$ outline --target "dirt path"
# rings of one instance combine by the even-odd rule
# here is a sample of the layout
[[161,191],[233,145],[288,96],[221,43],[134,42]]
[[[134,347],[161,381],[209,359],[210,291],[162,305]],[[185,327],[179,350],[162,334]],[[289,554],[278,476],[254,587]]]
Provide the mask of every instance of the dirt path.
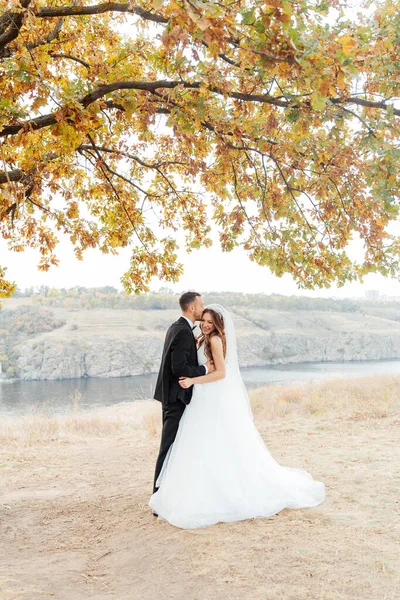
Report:
[[207,529],[182,531],[154,518],[147,506],[158,445],[154,417],[159,411],[158,403],[140,403],[97,411],[83,420],[79,416],[61,425],[54,419],[35,417],[36,421],[21,424],[22,434],[9,426],[1,431],[0,474],[1,478],[0,599],[42,600],[53,597],[62,600],[112,599],[123,600],[229,600],[349,600],[396,600],[400,586],[399,464],[399,414],[397,409],[361,413],[354,410],[339,415],[331,410],[316,411],[308,416],[291,413],[268,420],[261,413],[256,422],[271,452],[281,464],[307,469],[327,486],[327,501],[318,508],[294,511],[286,510],[272,518],[232,524],[220,524]]

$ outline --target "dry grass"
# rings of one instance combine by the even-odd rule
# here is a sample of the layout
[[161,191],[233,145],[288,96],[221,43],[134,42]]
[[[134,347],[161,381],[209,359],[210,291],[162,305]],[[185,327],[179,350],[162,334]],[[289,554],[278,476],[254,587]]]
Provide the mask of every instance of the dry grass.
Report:
[[116,434],[121,428],[121,423],[119,418],[109,417],[105,419],[91,414],[85,415],[61,416],[52,416],[38,413],[38,414],[22,417],[17,420],[5,420],[0,427],[0,442],[5,443],[9,443],[13,442],[18,445],[31,446],[38,444],[43,445],[51,443],[57,440],[72,441],[73,437],[90,435],[101,436],[111,436]]
[[77,397],[71,412],[63,415],[56,415],[42,406],[33,410],[31,414],[16,418],[4,418],[0,423],[0,444],[4,446],[13,446],[19,448],[50,445],[70,443],[72,444],[78,440],[94,438],[113,438],[123,435],[135,434],[154,436],[159,430],[157,426],[159,419],[156,403],[148,401],[138,401],[132,404],[125,404],[79,412],[79,397]]
[[[334,413],[336,417],[342,416],[347,419],[380,418],[387,417],[397,409],[400,399],[400,376],[383,376],[379,376],[348,379],[335,379],[325,382],[311,382],[300,384],[277,385],[258,388],[249,393],[255,423],[261,423],[290,416],[294,416],[308,418],[314,416]],[[161,431],[159,412],[156,406],[143,417],[143,425],[151,438],[158,437]]]
[[381,418],[389,415],[398,405],[400,398],[400,376],[383,376],[366,377],[350,379],[339,379],[320,382],[311,382],[302,384],[280,385],[259,388],[251,392],[250,396],[254,415],[257,420],[272,419],[293,415],[305,417],[330,413],[348,418]]
[[216,526],[195,531],[181,531],[153,518],[147,505],[159,442],[160,406],[158,402],[141,401],[88,412],[74,411],[62,417],[39,413],[0,423],[0,473],[2,477],[0,505],[2,532],[0,539],[0,597],[6,600],[42,600],[51,596],[59,600],[188,600],[340,600],[397,600],[400,586],[398,496],[400,481],[399,431],[400,377],[378,377],[296,385],[268,387],[251,393],[255,421],[272,454],[282,464],[306,469],[327,486],[327,501],[315,509],[283,512],[272,518]]
[[75,437],[92,436],[113,436],[121,430],[122,426],[121,418],[108,413],[103,415],[91,412],[78,412],[74,410],[71,414],[59,415],[52,415],[42,410],[37,410],[28,415],[14,419],[4,419],[0,425],[0,443],[16,445],[20,448],[24,446],[45,445],[59,441],[73,441]]
[[[400,398],[400,376],[376,376],[354,379],[340,379],[323,382],[312,382],[301,384],[279,385],[263,387],[250,391],[250,398],[255,421],[261,424],[272,420],[292,416],[308,418],[319,415],[333,414],[338,417],[356,420],[387,417],[396,411]],[[18,447],[49,444],[56,441],[73,442],[76,437],[88,436],[103,437],[112,437],[118,434],[129,433],[130,428],[139,429],[151,439],[159,438],[161,426],[158,403],[145,401],[135,402],[135,410],[131,411],[132,405],[117,405],[116,407],[79,412],[80,399],[79,392],[71,398],[72,411],[68,414],[55,416],[47,413],[43,406],[34,410],[32,414],[16,419],[4,419],[0,424],[0,443],[18,445]],[[138,414],[142,418],[138,422]]]

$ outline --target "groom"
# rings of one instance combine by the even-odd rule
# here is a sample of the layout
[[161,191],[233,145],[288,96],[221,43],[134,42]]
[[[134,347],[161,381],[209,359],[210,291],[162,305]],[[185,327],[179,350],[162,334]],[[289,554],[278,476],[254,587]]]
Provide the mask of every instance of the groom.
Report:
[[163,427],[159,455],[156,463],[153,493],[157,491],[156,482],[168,451],[175,439],[179,426],[179,422],[184,412],[186,405],[190,403],[193,391],[193,386],[186,389],[181,388],[179,384],[179,377],[196,377],[204,375],[216,370],[211,360],[204,366],[198,366],[196,343],[193,333],[196,321],[200,320],[204,309],[204,304],[200,294],[195,292],[186,292],[180,297],[179,302],[182,313],[181,317],[169,327],[166,335],[160,368],[154,394],[154,398],[162,403],[162,417]]

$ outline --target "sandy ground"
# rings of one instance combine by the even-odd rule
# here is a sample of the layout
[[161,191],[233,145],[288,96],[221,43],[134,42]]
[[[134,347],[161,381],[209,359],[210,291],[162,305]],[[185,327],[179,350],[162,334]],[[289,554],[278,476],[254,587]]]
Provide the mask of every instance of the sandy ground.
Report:
[[0,542],[0,599],[41,600],[50,597],[66,600],[102,599],[133,600],[165,599],[170,600],[326,600],[337,599],[390,600],[399,599],[400,579],[399,471],[400,379],[376,378],[355,382],[343,381],[320,384],[266,388],[252,396],[256,424],[274,457],[282,464],[306,469],[327,485],[327,501],[318,508],[283,512],[271,518],[215,526],[193,531],[182,531],[154,518],[147,505],[158,444],[158,421],[160,406],[154,402],[140,402],[64,417],[47,417],[40,414],[0,424],[1,527]]

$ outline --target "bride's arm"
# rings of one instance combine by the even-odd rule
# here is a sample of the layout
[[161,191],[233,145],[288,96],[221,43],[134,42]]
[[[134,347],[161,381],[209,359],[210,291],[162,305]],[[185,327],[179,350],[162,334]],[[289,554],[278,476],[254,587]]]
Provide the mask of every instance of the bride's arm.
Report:
[[223,352],[223,347],[221,339],[217,336],[213,336],[210,341],[212,355],[215,367],[215,371],[206,375],[192,378],[184,377],[186,378],[180,378],[179,383],[185,389],[190,387],[191,385],[196,384],[211,383],[225,378],[225,362]]

